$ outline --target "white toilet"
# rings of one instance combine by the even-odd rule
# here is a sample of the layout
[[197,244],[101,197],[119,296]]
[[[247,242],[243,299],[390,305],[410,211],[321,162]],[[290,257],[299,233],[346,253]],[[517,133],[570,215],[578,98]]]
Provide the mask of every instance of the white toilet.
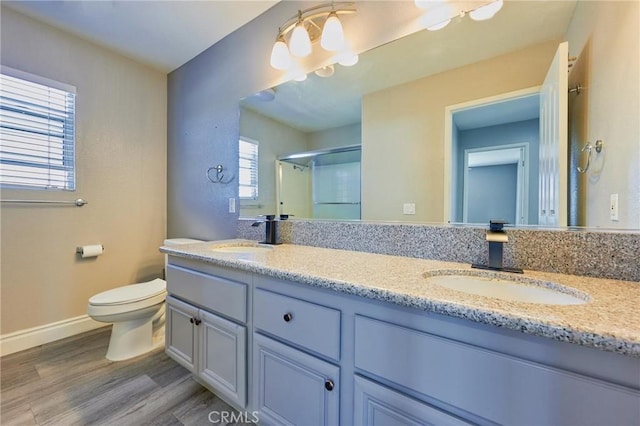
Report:
[[[165,308],[164,304],[167,293],[165,280],[155,279],[151,281],[119,287],[98,294],[90,298],[87,310],[88,315],[96,321],[113,324],[109,345],[106,358],[113,361],[120,361],[135,357],[154,349],[153,334],[153,323],[164,320]],[[196,243],[202,241],[192,239],[180,238],[164,240],[164,245],[172,245]],[[165,268],[167,259],[165,254]]]

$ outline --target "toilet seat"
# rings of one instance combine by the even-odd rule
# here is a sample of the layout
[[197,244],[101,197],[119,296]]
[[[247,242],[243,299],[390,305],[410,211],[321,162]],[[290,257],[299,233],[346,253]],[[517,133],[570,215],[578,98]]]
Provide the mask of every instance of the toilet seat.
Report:
[[154,279],[154,280],[146,282],[124,286],[105,291],[93,296],[89,300],[89,304],[96,306],[112,306],[116,305],[129,304],[149,299],[162,294],[166,294],[166,282],[161,279]]
[[152,281],[123,286],[100,293],[90,298],[87,310],[88,315],[97,320],[103,322],[111,322],[111,318],[115,315],[128,314],[136,315],[136,312],[161,304],[165,301],[167,293],[166,288],[166,282],[161,279],[156,279]]

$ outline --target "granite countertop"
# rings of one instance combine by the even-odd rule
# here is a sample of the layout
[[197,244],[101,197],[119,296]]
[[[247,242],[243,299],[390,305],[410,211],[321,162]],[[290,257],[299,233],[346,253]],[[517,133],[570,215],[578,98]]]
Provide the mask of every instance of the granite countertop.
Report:
[[508,274],[508,278],[523,281],[542,280],[572,295],[589,299],[587,303],[575,305],[550,305],[510,301],[470,294],[442,287],[425,279],[425,275],[437,274],[442,270],[452,269],[476,272],[467,264],[286,244],[275,246],[257,253],[229,253],[213,251],[212,247],[231,245],[256,245],[249,240],[227,240],[161,247],[163,253],[257,273],[280,279],[287,280],[445,315],[516,330],[527,333],[640,358],[640,283],[543,272],[527,271],[523,274]]

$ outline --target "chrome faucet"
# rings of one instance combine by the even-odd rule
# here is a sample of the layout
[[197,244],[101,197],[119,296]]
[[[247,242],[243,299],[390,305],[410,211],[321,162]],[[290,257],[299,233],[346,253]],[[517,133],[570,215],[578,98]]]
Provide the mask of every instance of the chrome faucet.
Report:
[[[276,218],[276,216],[271,214],[272,215],[264,215],[265,220],[261,221],[257,221],[252,224],[253,227],[258,227],[263,221],[265,224],[265,241],[262,243],[267,244],[276,245],[281,244],[279,237],[278,221]],[[283,221],[286,217],[282,219]]]
[[508,242],[508,237],[503,228],[507,222],[500,220],[490,220],[489,228],[486,232],[486,239],[489,243],[489,256],[488,265],[472,264],[472,268],[484,269],[501,271],[519,273],[523,273],[523,269],[504,267],[503,264],[503,244]]

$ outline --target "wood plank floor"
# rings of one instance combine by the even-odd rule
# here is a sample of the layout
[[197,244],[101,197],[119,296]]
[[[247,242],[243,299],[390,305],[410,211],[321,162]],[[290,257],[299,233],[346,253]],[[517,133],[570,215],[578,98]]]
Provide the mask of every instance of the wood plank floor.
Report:
[[112,362],[105,359],[110,333],[110,327],[105,327],[0,358],[0,425],[178,425],[245,424],[222,422],[220,413],[236,413],[228,418],[238,419],[238,413],[217,397],[192,379],[191,374],[184,368],[165,355],[163,346],[148,354],[126,361]]

